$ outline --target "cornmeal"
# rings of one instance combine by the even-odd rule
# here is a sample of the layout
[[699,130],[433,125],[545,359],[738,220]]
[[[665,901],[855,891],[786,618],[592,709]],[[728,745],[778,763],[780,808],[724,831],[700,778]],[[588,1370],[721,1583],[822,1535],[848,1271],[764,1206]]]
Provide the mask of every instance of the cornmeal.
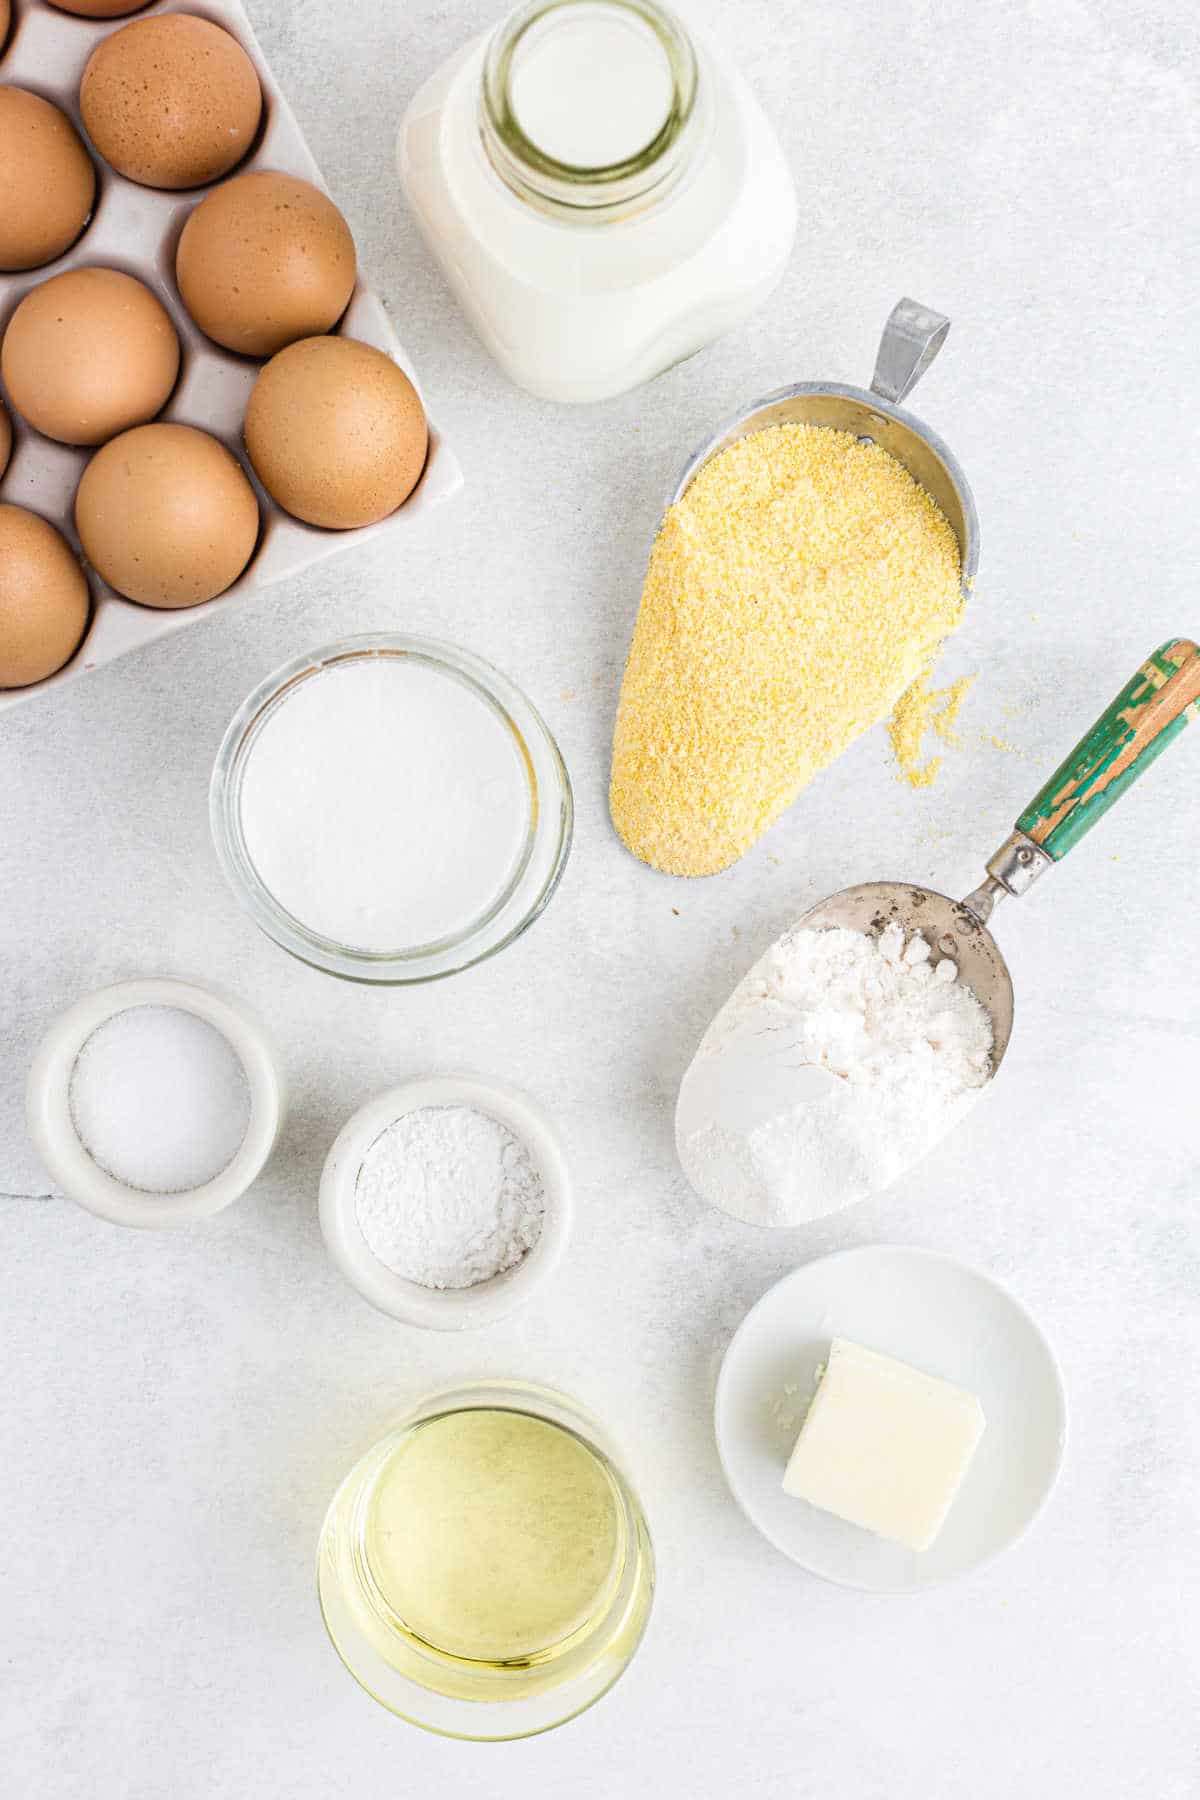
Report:
[[631,851],[656,869],[695,876],[718,872],[743,854],[813,778],[864,730],[887,717],[963,616],[960,555],[953,529],[929,494],[883,448],[829,428],[792,422],[741,439],[706,465],[666,516],[653,548],[624,678],[615,726],[610,804],[615,827]]
[[921,763],[921,747],[924,736],[931,728],[943,743],[954,746],[960,742],[955,730],[957,716],[975,677],[966,675],[944,689],[931,689],[926,671],[906,691],[897,703],[888,727],[893,750],[902,776],[914,789],[930,786],[939,774],[943,759],[940,753]]

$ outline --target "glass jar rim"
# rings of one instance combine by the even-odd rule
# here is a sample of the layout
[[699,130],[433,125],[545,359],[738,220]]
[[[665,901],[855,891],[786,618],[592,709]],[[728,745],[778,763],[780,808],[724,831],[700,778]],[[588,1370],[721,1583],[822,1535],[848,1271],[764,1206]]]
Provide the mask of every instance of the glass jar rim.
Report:
[[[267,676],[248,696],[227,727],[215,762],[210,787],[210,824],[218,861],[237,899],[268,937],[299,960],[339,978],[375,985],[408,985],[446,978],[492,956],[523,934],[550,902],[564,871],[573,836],[573,799],[569,777],[556,741],[539,712],[515,684],[485,660],[442,640],[401,633],[374,633],[345,638],[293,658]],[[300,682],[363,659],[414,658],[471,688],[511,732],[531,787],[528,835],[510,879],[481,915],[460,930],[432,943],[375,951],[338,942],[313,930],[284,907],[259,875],[241,829],[241,784],[258,734]]]
[[[486,47],[481,80],[479,115],[480,135],[487,157],[502,181],[521,199],[552,214],[574,218],[601,217],[655,204],[673,189],[690,164],[700,131],[703,93],[699,63],[691,39],[676,16],[656,0],[528,0],[497,28]],[[515,59],[526,36],[551,14],[580,6],[598,5],[633,16],[650,30],[666,58],[672,81],[672,99],[664,122],[648,143],[621,161],[597,166],[577,165],[552,156],[530,138],[520,124],[512,102],[511,81]]]

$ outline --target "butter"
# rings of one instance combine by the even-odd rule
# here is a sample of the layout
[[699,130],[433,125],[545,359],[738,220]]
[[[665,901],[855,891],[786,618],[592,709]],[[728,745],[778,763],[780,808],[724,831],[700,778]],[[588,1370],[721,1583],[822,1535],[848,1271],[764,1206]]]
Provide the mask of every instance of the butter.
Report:
[[986,1427],[980,1400],[966,1390],[845,1339],[834,1339],[814,1398],[782,1478],[784,1491],[884,1538],[921,1553],[933,1544],[946,1518]]

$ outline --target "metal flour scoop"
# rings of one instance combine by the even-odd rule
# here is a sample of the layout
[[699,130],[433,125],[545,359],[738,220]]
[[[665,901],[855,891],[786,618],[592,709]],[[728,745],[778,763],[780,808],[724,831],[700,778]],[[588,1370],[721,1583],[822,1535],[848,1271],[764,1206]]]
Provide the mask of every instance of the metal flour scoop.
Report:
[[797,923],[809,928],[841,926],[875,936],[894,919],[909,933],[920,931],[933,948],[956,961],[962,977],[991,1014],[994,1037],[992,1075],[1004,1056],[1012,1030],[1014,1002],[1010,973],[987,924],[998,899],[1023,895],[1043,873],[1066,855],[1200,710],[1200,649],[1187,639],[1172,639],[1151,654],[1023,811],[1012,833],[986,864],[987,878],[960,902],[917,884],[875,881],[846,889],[812,907]]
[[[895,921],[907,937],[920,932],[935,955],[950,958],[990,1016],[993,1041],[988,1077],[994,1077],[1010,1041],[1014,1008],[1012,978],[987,925],[996,902],[1006,894],[1017,898],[1071,849],[1200,709],[1200,652],[1192,642],[1173,638],[1150,656],[1022,813],[1014,830],[986,865],[987,878],[961,901],[910,882],[871,882],[846,889],[812,907],[793,929],[843,927],[874,938]],[[770,1173],[751,1150],[757,1128],[811,1106],[824,1121],[804,1154],[815,1158],[817,1141],[845,1104],[836,1072],[807,1062],[785,1023],[755,1017],[708,1055],[703,1042],[681,1082],[676,1111],[676,1137],[681,1163],[697,1192],[735,1216],[758,1225],[803,1223],[888,1184],[871,1177],[871,1185],[841,1190],[846,1170],[823,1173],[814,1160],[794,1190],[787,1184],[796,1177]]]

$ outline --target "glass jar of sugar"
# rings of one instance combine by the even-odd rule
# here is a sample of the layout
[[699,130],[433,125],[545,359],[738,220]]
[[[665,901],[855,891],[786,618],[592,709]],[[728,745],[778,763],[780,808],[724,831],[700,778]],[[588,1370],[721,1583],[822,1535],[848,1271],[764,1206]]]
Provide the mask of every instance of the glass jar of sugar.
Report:
[[481,659],[450,645],[400,634],[377,634],[344,640],[290,661],[254,690],[231,722],[218,755],[209,798],[217,856],[237,896],[267,935],[304,962],[347,979],[383,983],[416,983],[453,974],[505,948],[538,917],[555,891],[569,852],[574,814],[569,780],[557,746],[539,713],[513,683]]
[[422,88],[408,109],[399,135],[398,166],[410,205],[459,302],[487,348],[512,380],[540,397],[563,401],[595,401],[623,392],[692,354],[747,316],[776,285],[791,249],[797,217],[794,184],[773,132],[747,86],[717,47],[653,0],[532,0],[509,17],[490,38],[469,44]]

